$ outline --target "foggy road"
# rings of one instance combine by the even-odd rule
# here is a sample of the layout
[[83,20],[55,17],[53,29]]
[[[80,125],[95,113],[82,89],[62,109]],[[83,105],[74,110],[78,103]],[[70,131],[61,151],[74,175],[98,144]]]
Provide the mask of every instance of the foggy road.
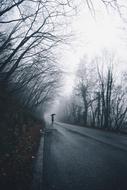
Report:
[[94,129],[90,129],[86,128],[59,123],[55,123],[52,130],[48,131],[45,135],[44,151],[43,174],[43,189],[46,190],[127,190],[127,137],[122,135],[117,134],[113,134],[109,132],[105,132]]

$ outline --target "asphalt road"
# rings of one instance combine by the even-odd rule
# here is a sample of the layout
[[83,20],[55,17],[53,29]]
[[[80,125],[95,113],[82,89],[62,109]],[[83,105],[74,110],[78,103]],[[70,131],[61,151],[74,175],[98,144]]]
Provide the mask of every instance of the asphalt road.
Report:
[[64,124],[59,123],[55,123],[52,129],[48,130],[45,134],[44,148],[43,169],[43,190],[127,190],[127,136],[114,134],[107,132],[102,131]]

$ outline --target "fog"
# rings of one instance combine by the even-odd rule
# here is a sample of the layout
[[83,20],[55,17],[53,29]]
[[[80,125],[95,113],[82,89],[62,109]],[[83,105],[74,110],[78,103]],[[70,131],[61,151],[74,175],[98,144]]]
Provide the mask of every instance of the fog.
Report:
[[78,68],[79,63],[86,57],[90,60],[101,55],[103,51],[107,51],[109,55],[110,54],[114,56],[116,60],[115,67],[116,73],[120,73],[126,70],[127,66],[126,65],[127,58],[126,54],[127,42],[126,24],[127,18],[126,10],[125,6],[127,5],[127,1],[120,1],[120,10],[110,6],[105,7],[101,1],[96,0],[94,4],[94,8],[90,10],[86,3],[82,2],[76,13],[71,20],[69,26],[70,33],[72,36],[69,43],[65,45],[62,45],[58,52],[59,52],[58,60],[61,66],[64,71],[64,84],[62,89],[62,93],[60,93],[60,97],[57,97],[51,109],[50,106],[50,112],[58,112],[60,108],[61,103],[59,103],[63,98],[66,99],[71,96],[74,87],[76,72]]
[[127,47],[127,0],[15,0],[1,0],[0,3],[0,189],[26,190],[37,189],[62,189],[66,190],[75,189],[118,189],[126,189],[127,183],[125,179],[127,175],[126,149],[127,145],[127,65],[127,57],[126,53]]

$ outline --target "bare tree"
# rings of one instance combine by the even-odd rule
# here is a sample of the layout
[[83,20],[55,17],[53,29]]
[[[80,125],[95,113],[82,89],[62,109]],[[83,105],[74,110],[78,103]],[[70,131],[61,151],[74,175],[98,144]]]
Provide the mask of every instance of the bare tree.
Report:
[[[87,125],[88,123],[88,113],[91,106],[92,109],[92,104],[94,100],[94,88],[96,84],[96,78],[93,76],[95,76],[94,69],[95,69],[93,64],[92,63],[89,63],[89,62],[86,58],[80,63],[79,68],[77,74],[77,84],[76,89],[77,93],[76,94],[82,99],[83,105],[83,115],[84,125]],[[91,67],[90,65],[91,64]]]
[[68,15],[70,10],[72,10],[72,2],[67,0],[63,1],[45,1],[39,0],[35,1],[31,0],[26,0],[8,1],[4,0],[0,2],[0,23],[1,29],[0,38],[1,42],[0,49],[0,59],[1,57],[0,66],[0,80],[5,83],[9,83],[11,92],[18,94],[22,94],[24,98],[23,97],[22,103],[32,107],[36,107],[43,103],[52,99],[57,91],[59,83],[61,76],[61,72],[57,66],[56,58],[54,58],[56,46],[61,42],[63,42],[63,38],[59,24],[62,19],[64,27],[64,17]]
[[[78,113],[76,105],[80,106],[79,118],[81,119],[77,120],[77,121],[79,124],[83,117],[84,125],[87,126],[98,127],[108,129],[108,130],[113,129],[117,130],[126,127],[127,119],[127,111],[126,100],[127,102],[126,89],[127,89],[125,84],[126,78],[126,74],[124,74],[124,77],[119,75],[119,81],[115,76],[113,68],[113,65],[115,65],[115,58],[108,54],[103,53],[102,56],[97,59],[93,60],[93,63],[98,66],[97,67],[91,70],[90,62],[86,59],[85,58],[79,66],[80,66],[76,80],[76,86],[74,91],[74,95],[73,95],[77,101],[75,101],[74,100],[72,108],[74,109],[69,109],[69,110],[74,117],[76,119]],[[72,121],[76,124],[76,120]],[[122,80],[122,83],[119,82]]]

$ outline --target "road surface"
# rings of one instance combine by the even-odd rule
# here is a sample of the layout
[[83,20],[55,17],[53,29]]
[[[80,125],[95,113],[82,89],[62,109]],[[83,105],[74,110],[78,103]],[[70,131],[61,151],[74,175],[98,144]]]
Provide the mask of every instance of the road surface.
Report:
[[48,130],[45,134],[44,148],[43,167],[43,190],[127,190],[127,137],[123,135],[113,134],[109,132],[105,132],[93,129],[91,129],[59,123],[55,123],[52,129]]

